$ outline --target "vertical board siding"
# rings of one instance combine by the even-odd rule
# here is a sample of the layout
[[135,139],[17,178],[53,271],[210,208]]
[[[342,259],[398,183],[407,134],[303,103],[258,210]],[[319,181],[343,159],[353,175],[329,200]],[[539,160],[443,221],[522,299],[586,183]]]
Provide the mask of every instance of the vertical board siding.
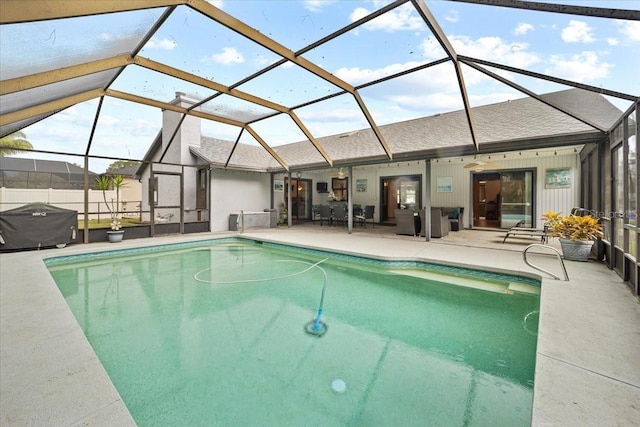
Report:
[[[570,155],[562,155],[519,159],[516,153],[509,153],[505,159],[498,155],[490,161],[498,163],[503,167],[499,170],[530,169],[535,169],[535,197],[536,209],[534,214],[536,226],[541,226],[540,217],[549,210],[568,214],[572,208],[578,206],[579,200],[580,166],[578,154]],[[450,207],[461,206],[465,207],[465,224],[470,224],[472,196],[471,192],[472,170],[462,168],[468,161],[452,161],[442,160],[432,162],[432,182],[431,186],[432,198],[432,206],[443,206]],[[571,187],[551,189],[545,188],[545,179],[546,169],[571,167]],[[437,177],[453,177],[453,191],[449,193],[437,193]]]

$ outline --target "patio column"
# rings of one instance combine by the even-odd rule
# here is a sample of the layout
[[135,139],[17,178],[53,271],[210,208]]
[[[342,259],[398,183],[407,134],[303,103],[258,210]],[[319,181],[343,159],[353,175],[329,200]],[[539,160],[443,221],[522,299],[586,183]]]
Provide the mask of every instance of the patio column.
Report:
[[353,228],[353,181],[352,177],[353,169],[350,165],[348,168],[347,182],[348,196],[349,194],[348,201],[348,234],[352,234]]
[[288,183],[286,191],[287,191],[287,220],[288,228],[292,228],[292,201],[291,196],[292,180],[292,176],[291,171],[288,171]]
[[431,161],[426,159],[425,164],[424,194],[425,220],[425,228],[424,232],[425,236],[425,241],[431,241]]

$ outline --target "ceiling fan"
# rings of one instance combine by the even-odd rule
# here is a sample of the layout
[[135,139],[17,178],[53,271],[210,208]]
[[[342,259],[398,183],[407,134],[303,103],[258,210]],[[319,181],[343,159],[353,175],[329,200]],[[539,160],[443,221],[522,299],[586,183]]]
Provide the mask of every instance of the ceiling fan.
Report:
[[465,165],[464,166],[465,169],[472,169],[476,172],[480,172],[486,169],[500,169],[501,165],[497,163],[493,162],[486,162],[481,160],[477,160],[477,161],[472,162]]
[[338,173],[337,171],[337,176],[339,179],[343,179],[347,177],[348,175],[348,174],[343,168],[339,168]]

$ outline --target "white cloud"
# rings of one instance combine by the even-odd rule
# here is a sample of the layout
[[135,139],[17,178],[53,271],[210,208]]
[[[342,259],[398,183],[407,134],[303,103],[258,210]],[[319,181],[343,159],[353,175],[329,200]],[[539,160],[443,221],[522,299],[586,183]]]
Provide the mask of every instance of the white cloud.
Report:
[[514,35],[518,36],[527,34],[529,32],[534,30],[534,26],[530,24],[526,23],[519,23],[513,31]]
[[206,0],[208,3],[220,9],[223,9],[223,1],[221,0]]
[[[451,64],[443,64],[415,73],[409,74],[399,79],[395,79],[378,86],[369,87],[365,93],[367,97],[396,105],[398,111],[405,110],[418,110],[443,108],[448,110],[455,104],[458,108],[460,101],[459,88],[455,73]],[[418,61],[402,64],[394,64],[378,69],[343,68],[337,71],[335,75],[355,85],[393,74],[399,71],[420,65]]]
[[232,47],[224,47],[221,53],[212,55],[212,59],[216,62],[222,64],[244,63],[244,58],[242,54],[236,49]]
[[445,16],[445,19],[446,21],[455,23],[459,21],[459,12],[456,10],[449,10]]
[[261,54],[257,54],[254,59],[255,64],[256,64],[259,66],[265,66],[272,62],[273,61],[268,58],[267,58]]
[[100,126],[107,126],[111,127],[120,123],[119,119],[113,116],[109,115],[101,115],[99,119],[99,122]]
[[[414,9],[408,5],[403,5],[376,18],[364,24],[363,28],[372,31],[382,30],[388,32],[426,29],[424,21],[416,14]],[[358,21],[372,12],[362,7],[358,7],[350,15],[351,22]]]
[[608,37],[610,38],[607,38],[607,44],[611,46],[617,46],[620,44],[620,40],[616,38],[612,37]]
[[585,43],[590,43],[596,40],[592,34],[592,29],[585,23],[581,21],[571,20],[568,26],[562,29],[561,36],[562,40],[568,43],[576,43],[580,42]]
[[493,61],[520,68],[525,68],[541,61],[537,55],[527,52],[529,45],[526,43],[518,43],[516,44],[504,42],[500,37],[482,37],[474,40],[466,36],[451,36],[450,41],[454,49],[457,53],[472,57],[481,58],[487,58]]
[[619,32],[624,36],[626,42],[636,42],[640,41],[640,21],[615,21],[619,28]]
[[551,67],[545,71],[548,74],[579,82],[586,82],[592,80],[596,80],[608,77],[610,69],[614,66],[600,61],[596,53],[591,51],[586,51],[579,54],[573,55],[569,57],[562,55],[553,55],[550,59]]
[[321,12],[323,8],[337,2],[337,0],[305,0],[304,3],[304,8],[310,11],[315,12]]
[[171,40],[166,38],[159,40],[155,38],[151,38],[145,46],[145,49],[153,49],[170,50],[174,49],[177,45],[176,40]]
[[[394,104],[399,111],[424,111],[432,109],[449,111],[460,108],[461,102],[458,82],[452,64],[448,63],[442,65],[428,68],[423,71],[407,75],[399,79],[368,89],[366,93],[368,97]],[[483,37],[475,39],[464,36],[453,36],[449,39],[456,52],[472,57],[483,58],[520,68],[527,68],[541,61],[536,54],[528,52],[529,45],[525,43],[512,44],[497,37]],[[416,67],[425,62],[412,61],[412,62],[392,64],[378,69],[369,69],[356,67],[339,69],[333,74],[356,86],[360,84],[394,74],[400,71]],[[421,47],[423,56],[429,60],[445,58],[445,54],[437,40],[432,35],[423,40]],[[481,73],[471,70],[465,70],[465,83],[470,87],[491,78]],[[503,93],[495,97],[495,102],[502,101],[504,97]],[[490,93],[482,96],[492,96]]]

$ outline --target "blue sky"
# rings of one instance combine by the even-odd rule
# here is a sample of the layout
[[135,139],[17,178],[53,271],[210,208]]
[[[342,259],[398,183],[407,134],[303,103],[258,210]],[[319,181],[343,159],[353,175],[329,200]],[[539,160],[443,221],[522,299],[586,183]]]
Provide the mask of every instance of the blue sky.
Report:
[[[487,60],[629,94],[640,95],[637,71],[640,67],[640,22],[615,20],[492,7],[446,1],[425,2],[458,54]],[[355,86],[446,56],[410,2],[303,55],[306,59]],[[141,51],[140,55],[230,86],[281,57],[202,16],[197,12],[181,5]],[[389,3],[376,1],[226,1],[209,2],[293,51],[298,50]],[[41,45],[16,47],[37,52],[42,60],[33,66],[52,67],[61,48],[65,62],[80,62],[117,53],[143,34],[163,10],[156,10],[100,16],[82,21],[45,23],[38,26]],[[453,66],[447,63],[359,91],[377,124],[381,125],[463,108]],[[141,158],[162,125],[159,110],[107,97],[90,154]],[[290,63],[237,88],[290,107],[339,91],[336,87]],[[84,152],[98,100],[82,103],[24,130],[35,147],[46,150]],[[367,128],[367,123],[351,95],[345,95],[296,111],[315,137]],[[130,65],[114,84],[113,89],[168,102],[178,90],[200,99],[213,91]],[[526,96],[465,66],[463,70],[472,107]],[[281,116],[251,125],[270,145],[275,146],[306,139],[287,117]],[[226,97],[205,107],[209,112],[232,117],[256,117],[266,110]],[[491,69],[538,94],[559,90],[565,87]],[[207,122],[203,124],[204,135],[235,141],[239,128]],[[640,1],[588,1],[564,3],[639,10]],[[110,160],[91,161],[90,170],[101,173]],[[54,50],[47,49],[53,36],[58,40]],[[614,102],[619,108],[626,109],[629,102]],[[242,142],[256,143],[248,136]]]

